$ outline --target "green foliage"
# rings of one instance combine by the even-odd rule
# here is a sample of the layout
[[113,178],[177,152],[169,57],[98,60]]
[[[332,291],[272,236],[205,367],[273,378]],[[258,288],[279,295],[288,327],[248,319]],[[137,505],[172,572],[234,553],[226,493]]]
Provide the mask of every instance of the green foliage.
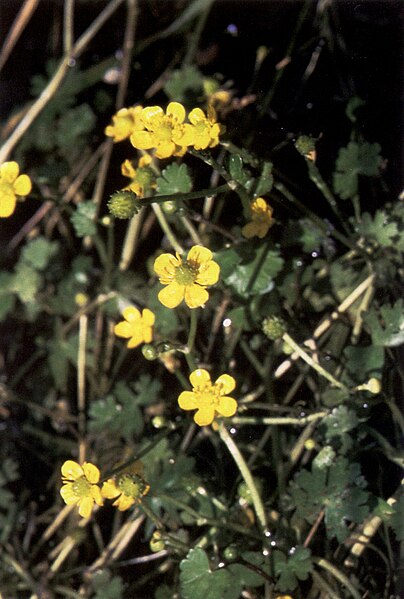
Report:
[[236,154],[232,154],[229,158],[228,164],[229,172],[232,178],[238,183],[245,186],[251,181],[251,175],[250,171],[245,169],[243,165],[242,157]]
[[277,578],[276,588],[281,592],[294,590],[298,584],[298,580],[306,580],[312,570],[312,563],[310,550],[302,546],[298,546],[289,552],[289,557],[279,550],[275,550],[272,556],[275,574]]
[[142,407],[155,402],[161,387],[159,380],[152,380],[150,376],[146,375],[141,375],[137,381],[129,386],[122,381],[118,382],[111,393],[104,398],[93,402],[90,408],[89,413],[91,419],[89,425],[90,430],[97,432],[108,431],[112,434],[120,435],[124,439],[129,442],[142,433],[144,425],[144,420],[142,411]]
[[334,175],[334,191],[343,199],[352,198],[358,194],[359,188],[359,175],[372,176],[377,176],[381,167],[382,161],[380,154],[381,146],[377,143],[372,144],[365,142],[361,143],[349,142],[348,146],[340,149],[336,164],[336,171]]
[[78,237],[93,236],[97,230],[96,225],[94,221],[96,213],[96,205],[91,201],[84,201],[78,205],[75,211],[70,219],[73,225],[75,232]]
[[175,163],[167,166],[162,172],[162,176],[157,178],[157,188],[159,195],[167,195],[179,193],[186,193],[191,191],[192,187],[192,181],[188,171],[188,168],[186,164],[179,165]]
[[181,69],[175,70],[172,73],[170,78],[164,86],[164,90],[170,100],[188,104],[190,101],[194,103],[196,98],[203,96],[203,77],[199,69],[192,65],[187,65]]
[[180,562],[180,572],[181,591],[183,599],[223,599],[226,591],[232,583],[231,575],[225,569],[211,570],[208,558],[205,552],[199,548],[190,550],[185,559]]
[[21,253],[21,260],[27,265],[38,271],[42,271],[45,270],[51,260],[57,252],[59,248],[59,244],[56,242],[49,242],[45,237],[39,237],[26,244]]
[[385,211],[381,210],[378,210],[373,217],[368,213],[363,213],[361,222],[356,225],[358,232],[366,238],[366,239],[373,240],[382,247],[388,247],[394,244],[394,240],[398,235],[398,228],[396,222],[388,222],[388,217]]
[[401,495],[400,497],[394,505],[394,512],[391,516],[390,523],[394,530],[396,537],[398,541],[404,541],[404,495]]
[[376,346],[359,347],[357,346],[346,346],[343,353],[346,360],[347,369],[353,379],[359,383],[361,381],[365,381],[372,377],[380,377],[384,362],[384,351],[382,347]]
[[372,337],[372,341],[375,346],[393,347],[404,343],[404,306],[403,301],[400,297],[393,305],[389,304],[382,304],[380,308],[372,307],[364,316],[364,321],[368,327]]
[[94,574],[91,583],[94,593],[96,594],[92,595],[92,599],[123,599],[124,586],[121,577],[117,576],[111,576],[110,571],[103,569],[105,570],[99,570]]
[[360,466],[356,463],[350,463],[347,458],[339,456],[331,467],[326,469],[313,466],[312,471],[302,470],[296,474],[290,488],[292,503],[295,509],[294,518],[299,521],[305,520],[311,524],[316,520],[320,510],[324,510],[326,529],[328,538],[336,537],[339,542],[343,542],[348,535],[348,523],[353,522],[360,523],[369,513],[368,501],[369,495],[363,488],[365,483],[360,474]]

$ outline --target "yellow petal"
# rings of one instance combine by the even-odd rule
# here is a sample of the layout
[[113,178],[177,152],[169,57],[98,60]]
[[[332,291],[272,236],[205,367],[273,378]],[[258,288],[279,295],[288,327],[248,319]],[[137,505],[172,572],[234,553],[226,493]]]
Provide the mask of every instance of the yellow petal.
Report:
[[176,147],[175,143],[171,141],[166,141],[168,142],[160,143],[157,147],[155,154],[156,158],[163,159],[171,157],[174,153],[176,149]]
[[10,190],[8,193],[4,193],[4,191],[0,192],[0,217],[6,218],[10,216],[14,212],[16,205],[16,197],[10,188]]
[[98,483],[98,482],[100,478],[100,472],[98,468],[93,464],[89,462],[84,462],[82,467],[85,475],[88,481],[93,484]]
[[192,309],[197,308],[204,305],[208,301],[209,297],[209,293],[204,288],[200,286],[195,284],[190,284],[185,289],[184,300],[188,307]]
[[138,167],[142,168],[150,165],[152,161],[152,157],[148,154],[145,154],[140,158],[138,163]]
[[159,292],[158,297],[159,301],[166,307],[171,309],[177,307],[182,301],[184,297],[184,286],[180,285],[176,282],[172,282],[164,288]]
[[89,518],[91,514],[94,503],[94,499],[91,497],[85,497],[80,500],[79,505],[79,515],[83,517],[84,518]]
[[60,488],[60,493],[64,501],[67,505],[73,505],[77,503],[79,499],[75,493],[74,492],[72,483],[68,483],[64,485],[63,485],[61,489]]
[[121,492],[116,485],[113,479],[109,479],[103,483],[101,491],[102,496],[106,498],[111,499],[117,497]]
[[194,125],[198,124],[201,121],[206,121],[206,117],[203,111],[199,108],[192,109],[188,116],[189,121]]
[[185,109],[183,105],[177,102],[170,102],[167,107],[166,114],[170,116],[172,116],[180,123],[184,122],[185,116]]
[[242,227],[242,235],[248,239],[253,238],[256,234],[256,224],[252,222],[251,222]]
[[145,124],[146,125],[156,120],[156,116],[159,120],[164,114],[163,109],[159,106],[149,106],[142,109],[141,116],[142,120]]
[[220,266],[212,260],[206,264],[202,265],[197,275],[195,282],[201,285],[213,285],[217,283],[219,279],[220,273]]
[[204,369],[197,369],[190,374],[189,379],[191,384],[193,388],[203,385],[210,382],[211,380],[209,372]]
[[98,505],[102,506],[103,504],[103,500],[101,491],[100,487],[96,485],[92,485],[91,490],[91,495],[94,500]]
[[188,253],[187,258],[188,261],[197,263],[199,265],[208,262],[212,259],[212,253],[209,249],[198,245],[192,247]]
[[7,182],[12,183],[17,179],[19,172],[19,166],[17,162],[11,161],[3,163],[0,167],[0,178]]
[[236,413],[238,405],[236,401],[233,398],[224,396],[220,398],[219,403],[216,407],[216,411],[221,415],[225,417],[229,417],[234,415]]
[[136,170],[135,170],[131,161],[127,159],[122,163],[121,167],[121,171],[122,175],[123,175],[130,178],[134,178],[136,174]]
[[180,260],[171,254],[162,254],[155,259],[154,265],[154,269],[155,273],[159,276],[161,284],[167,284],[173,280],[175,275],[175,271],[178,266],[180,266],[181,262]]
[[84,475],[84,471],[82,467],[76,462],[71,460],[66,460],[61,468],[61,472],[63,477],[70,480],[75,480],[80,477]]
[[130,137],[130,141],[133,147],[140,149],[144,149],[146,150],[155,147],[155,143],[154,136],[151,132],[147,131],[140,130],[138,131],[134,131]]
[[146,308],[142,310],[142,317],[144,325],[149,326],[153,326],[155,322],[155,314],[150,310]]
[[133,306],[127,306],[123,311],[123,316],[128,322],[132,323],[136,322],[141,319],[141,314],[139,310]]
[[178,399],[178,403],[180,408],[184,410],[190,410],[197,409],[199,406],[194,393],[189,391],[184,391],[179,395]]
[[235,379],[231,376],[226,374],[222,374],[215,382],[215,387],[216,385],[220,386],[220,393],[221,395],[225,395],[230,392],[234,390],[236,383]]
[[31,192],[32,186],[29,176],[24,174],[19,176],[16,180],[14,184],[14,190],[16,194],[20,196],[25,196],[27,195]]
[[131,497],[122,493],[118,499],[112,504],[117,507],[119,511],[125,511],[131,507],[135,502],[134,498]]
[[132,331],[131,339],[127,342],[127,347],[131,349],[136,347],[140,345],[140,344],[144,342],[144,338],[142,328],[139,323],[139,327]]
[[133,323],[130,323],[126,321],[123,321],[114,326],[114,333],[119,337],[125,338],[129,338],[133,335],[134,325]]
[[215,414],[214,409],[211,405],[206,407],[202,407],[204,408],[198,410],[194,416],[194,422],[200,426],[206,426],[212,423]]

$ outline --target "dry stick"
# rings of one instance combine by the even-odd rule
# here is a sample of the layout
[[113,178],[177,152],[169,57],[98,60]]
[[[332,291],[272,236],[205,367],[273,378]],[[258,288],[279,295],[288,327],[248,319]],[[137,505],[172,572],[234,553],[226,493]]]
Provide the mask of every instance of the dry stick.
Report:
[[116,10],[125,0],[112,0],[81,36],[74,45],[70,54],[63,57],[56,71],[48,84],[37,99],[28,110],[20,122],[0,149],[0,164],[6,160],[16,145],[38,116],[56,93],[68,70],[72,64],[72,60],[78,58],[85,49],[87,45]]
[[72,49],[74,40],[74,4],[75,0],[65,0],[64,3],[63,35],[63,47],[65,55],[69,55]]
[[39,4],[39,0],[26,0],[20,10],[3,44],[0,55],[0,72],[11,54],[13,48],[17,42],[35,10]]
[[[336,320],[359,298],[361,294],[365,292],[373,283],[375,275],[370,275],[343,301],[331,315],[318,326],[311,337],[302,344],[305,344],[320,337],[331,325]],[[291,367],[293,363],[299,356],[295,351],[291,356],[291,357],[284,361],[277,369],[274,374],[274,378],[281,378],[287,371]]]
[[77,393],[78,415],[79,448],[79,462],[83,463],[85,459],[85,430],[86,426],[85,403],[85,379],[86,357],[86,345],[88,318],[86,314],[81,314],[79,321],[79,343],[77,361]]

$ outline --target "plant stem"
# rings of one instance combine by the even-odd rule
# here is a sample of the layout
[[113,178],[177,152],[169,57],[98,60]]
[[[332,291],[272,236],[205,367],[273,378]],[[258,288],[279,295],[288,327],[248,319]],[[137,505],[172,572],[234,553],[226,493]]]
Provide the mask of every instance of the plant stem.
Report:
[[167,221],[164,213],[161,208],[157,203],[153,203],[152,206],[154,212],[159,222],[160,226],[167,238],[170,244],[175,251],[180,254],[184,254],[184,251]]
[[351,595],[355,599],[361,599],[361,595],[359,593],[352,584],[345,574],[338,569],[332,564],[326,560],[322,558],[317,558],[313,557],[313,562],[322,568],[326,570],[332,574],[337,580],[347,588]]
[[256,417],[231,417],[231,424],[250,425],[263,425],[267,426],[282,425],[291,425],[304,426],[311,422],[322,419],[328,415],[328,412],[324,411],[322,412],[314,413],[301,418],[289,417],[262,417],[264,418]]
[[293,340],[288,333],[284,333],[282,337],[283,341],[289,345],[301,358],[322,376],[332,383],[336,387],[345,391],[349,393],[349,389],[343,384],[337,380],[336,380],[334,376],[323,368],[320,364],[315,361]]
[[259,522],[263,531],[266,531],[267,527],[267,519],[263,503],[250,471],[247,464],[233,439],[231,437],[222,421],[219,425],[219,434],[222,440],[228,449],[234,460],[250,492],[255,511]]

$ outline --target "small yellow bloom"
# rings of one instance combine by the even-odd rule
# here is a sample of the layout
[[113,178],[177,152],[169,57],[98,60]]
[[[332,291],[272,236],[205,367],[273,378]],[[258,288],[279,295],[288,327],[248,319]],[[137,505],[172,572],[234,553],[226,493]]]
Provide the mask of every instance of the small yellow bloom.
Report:
[[16,206],[17,196],[22,197],[28,195],[32,188],[31,179],[25,174],[19,175],[19,166],[17,162],[12,161],[3,163],[0,167],[0,217],[9,217],[14,211]]
[[189,308],[196,308],[205,304],[209,298],[209,294],[205,286],[214,285],[219,280],[220,268],[218,264],[212,260],[212,252],[208,249],[201,246],[193,246],[190,250],[185,261],[176,253],[176,257],[171,254],[163,254],[157,257],[154,263],[154,270],[159,277],[160,283],[167,286],[159,292],[158,297],[161,303],[168,308],[175,308],[184,300]]
[[233,416],[237,409],[237,404],[236,400],[226,395],[235,389],[236,383],[234,378],[226,374],[221,375],[212,385],[209,373],[203,369],[197,369],[191,373],[189,378],[193,388],[192,391],[183,391],[178,398],[178,403],[181,409],[186,410],[197,410],[194,416],[194,422],[200,426],[205,426],[212,423],[217,413],[221,416],[228,417]]
[[193,133],[194,137],[193,147],[197,150],[203,150],[209,147],[215,147],[219,142],[219,136],[222,130],[220,124],[216,122],[216,114],[214,108],[209,105],[208,112],[208,116],[199,108],[193,109],[189,114],[189,120],[192,124],[194,129]]
[[148,189],[152,189],[156,187],[155,175],[150,166],[152,160],[151,156],[146,154],[140,158],[136,170],[134,167],[132,162],[127,159],[121,166],[121,171],[124,176],[130,178],[131,180],[128,186],[123,189],[129,190],[135,193],[139,197],[144,197],[144,196]]
[[177,102],[172,102],[167,105],[166,114],[160,106],[152,106],[142,109],[141,118],[144,126],[142,130],[137,130],[131,135],[130,140],[133,146],[138,149],[148,150],[155,147],[155,156],[160,159],[167,158],[171,156],[182,156],[186,151],[186,147],[192,144],[193,140],[193,127],[189,124],[184,124],[186,114],[184,106]]
[[105,135],[113,138],[114,142],[120,142],[129,137],[135,131],[142,128],[142,124],[140,118],[140,114],[142,111],[142,106],[139,105],[134,107],[120,109],[112,118],[112,124],[107,126],[105,129]]
[[115,325],[114,330],[115,334],[119,337],[129,339],[127,346],[129,348],[134,348],[143,343],[149,343],[152,341],[153,333],[153,326],[155,322],[155,316],[153,312],[146,308],[142,310],[142,313],[136,308],[132,306],[128,306],[123,311],[123,316],[125,320]]
[[78,505],[79,509],[79,513],[83,518],[88,518],[91,514],[94,504],[103,505],[103,501],[100,488],[98,484],[100,477],[100,471],[95,465],[89,462],[84,462],[82,466],[76,462],[68,459],[62,466],[61,470],[63,486],[60,490],[60,494],[67,505]]
[[269,229],[273,224],[272,214],[273,210],[262,197],[257,197],[251,204],[251,222],[247,223],[242,229],[242,234],[249,239],[255,236],[257,236],[262,239],[267,233]]
[[150,487],[145,481],[143,477],[143,462],[137,461],[128,469],[103,483],[102,490],[103,497],[110,499],[115,499],[113,506],[117,507],[119,511],[125,511],[130,508],[133,504],[140,504],[143,496],[149,493]]

